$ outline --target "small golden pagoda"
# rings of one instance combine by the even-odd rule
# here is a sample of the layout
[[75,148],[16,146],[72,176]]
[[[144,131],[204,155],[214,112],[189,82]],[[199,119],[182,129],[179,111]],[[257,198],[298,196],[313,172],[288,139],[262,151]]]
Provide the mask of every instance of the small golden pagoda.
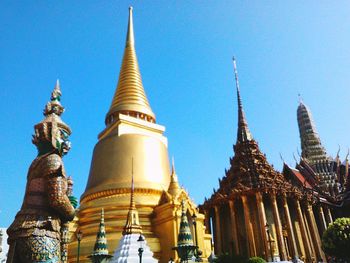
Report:
[[[133,160],[134,200],[138,208],[139,220],[143,233],[155,257],[162,262],[168,262],[170,258],[176,259],[175,251],[171,249],[176,246],[176,239],[179,227],[181,214],[181,201],[184,200],[187,204],[187,212],[189,216],[196,214],[196,230],[198,236],[199,248],[202,252],[202,257],[207,258],[210,253],[210,235],[205,234],[204,216],[200,214],[186,192],[178,186],[175,170],[171,175],[169,164],[167,145],[167,139],[163,134],[166,128],[156,123],[156,118],[149,104],[142,82],[135,49],[132,9],[130,6],[126,44],[117,87],[109,110],[105,119],[106,128],[99,135],[93,154],[89,176],[85,191],[81,196],[79,212],[70,229],[71,233],[78,229],[82,231],[83,235],[80,246],[80,262],[90,262],[86,257],[92,253],[99,224],[101,207],[105,212],[105,225],[109,240],[109,246],[111,253],[115,250],[121,237],[127,216],[130,202],[130,188],[131,160]],[[76,262],[77,258],[78,242],[72,234],[69,250],[69,262]],[[191,223],[193,232],[195,229]]]

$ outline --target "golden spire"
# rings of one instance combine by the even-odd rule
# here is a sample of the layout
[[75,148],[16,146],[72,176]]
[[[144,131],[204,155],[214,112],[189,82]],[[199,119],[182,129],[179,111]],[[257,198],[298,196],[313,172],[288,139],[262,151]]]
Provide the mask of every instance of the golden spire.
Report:
[[151,122],[155,122],[155,116],[150,106],[144,90],[138,64],[135,48],[134,33],[133,25],[132,6],[129,9],[129,17],[126,44],[117,87],[110,109],[106,117],[106,124],[110,124],[115,119],[114,115],[117,113],[122,113],[143,119]]
[[134,189],[133,170],[133,158],[132,160],[132,177],[131,188],[130,205],[127,218],[127,221],[123,231],[123,235],[137,233],[141,233],[141,226],[139,222],[139,217],[138,212],[136,209],[136,207],[134,199]]
[[172,196],[176,196],[179,192],[181,189],[179,185],[177,175],[175,169],[174,158],[172,158],[172,168],[171,179],[168,190],[168,193],[172,195]]

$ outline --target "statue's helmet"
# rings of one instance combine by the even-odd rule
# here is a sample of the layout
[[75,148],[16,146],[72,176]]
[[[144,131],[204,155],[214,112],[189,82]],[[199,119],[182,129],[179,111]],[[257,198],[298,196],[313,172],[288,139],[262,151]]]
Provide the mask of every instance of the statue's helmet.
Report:
[[60,104],[60,100],[61,92],[58,82],[51,96],[51,101],[47,103],[45,107],[44,112],[45,119],[39,123],[34,126],[35,133],[33,137],[32,143],[36,145],[39,150],[44,147],[47,149],[57,150],[60,155],[66,154],[69,150],[71,145],[68,139],[69,135],[71,134],[71,130],[69,126],[61,120],[61,115],[64,111],[64,107]]

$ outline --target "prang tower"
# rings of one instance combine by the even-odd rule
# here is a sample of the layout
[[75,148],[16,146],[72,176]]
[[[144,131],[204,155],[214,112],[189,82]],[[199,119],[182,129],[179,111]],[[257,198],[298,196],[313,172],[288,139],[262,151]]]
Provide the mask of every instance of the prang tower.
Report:
[[[205,234],[204,215],[199,213],[187,193],[176,184],[178,190],[174,191],[173,176],[170,171],[167,144],[167,138],[163,135],[165,127],[157,124],[155,115],[150,106],[143,85],[136,55],[133,22],[132,10],[130,6],[126,43],[117,87],[110,107],[105,119],[106,128],[98,135],[98,141],[94,149],[88,181],[84,192],[81,197],[79,212],[75,221],[70,230],[74,232],[79,228],[83,233],[83,238],[80,245],[80,262],[89,262],[87,256],[92,253],[100,220],[100,210],[104,208],[104,218],[110,252],[114,253],[121,238],[126,221],[130,202],[130,180],[133,173],[134,180],[134,200],[139,216],[139,222],[142,227],[142,232],[155,257],[162,262],[168,262],[171,257],[175,260],[177,256],[172,248],[176,245],[176,238],[181,215],[181,201],[186,201],[188,209],[187,214],[196,214],[199,245],[205,258],[210,252],[210,235]],[[77,258],[78,243],[72,234],[69,255],[69,262],[75,262]],[[204,238],[207,243],[204,249]]]

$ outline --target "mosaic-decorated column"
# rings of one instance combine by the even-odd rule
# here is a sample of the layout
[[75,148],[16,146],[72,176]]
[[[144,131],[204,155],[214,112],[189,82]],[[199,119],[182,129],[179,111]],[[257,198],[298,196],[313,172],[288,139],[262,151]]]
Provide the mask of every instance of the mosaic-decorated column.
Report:
[[306,257],[307,261],[312,261],[312,252],[308,238],[307,233],[307,232],[303,216],[299,200],[297,199],[295,199],[295,203],[297,210],[297,215],[300,227],[303,243],[305,250]]
[[319,205],[318,214],[319,212],[319,217],[321,225],[321,233],[322,233],[327,229],[327,225],[323,209],[321,205]]
[[283,239],[282,226],[280,218],[280,216],[277,203],[276,196],[277,195],[274,194],[270,195],[270,199],[271,197],[273,215],[276,229],[276,233],[278,244],[280,255],[281,260],[287,260],[287,257],[285,244]]
[[333,218],[331,213],[331,209],[328,207],[326,207],[325,212],[326,218],[328,225],[332,223],[333,223]]
[[241,197],[243,205],[244,215],[245,223],[247,238],[246,237],[247,243],[248,253],[250,257],[255,256],[257,256],[255,243],[254,236],[251,219],[250,214],[249,206],[248,202],[247,197],[246,195],[242,195]]
[[[274,250],[273,249],[272,247],[269,248],[267,240],[267,234],[265,228],[265,226],[267,222],[263,200],[262,195],[260,192],[257,192],[256,195],[256,199],[258,211],[259,219],[261,234],[263,242],[263,246],[266,259],[268,259],[270,254],[269,250]],[[273,253],[273,251],[272,251],[272,255]],[[270,259],[273,260],[273,259],[274,258]]]
[[290,237],[291,249],[293,251],[291,251],[293,258],[297,258],[298,256],[298,254],[296,242],[294,233],[291,220],[289,209],[286,196],[284,195],[282,198],[283,206],[286,219],[288,235]]
[[220,214],[219,207],[217,206],[214,207],[215,215],[215,236],[216,236],[214,244],[215,244],[215,253],[219,255],[220,254],[222,253],[222,247],[221,236],[220,219]]
[[325,255],[321,247],[321,241],[319,233],[317,227],[314,215],[311,204],[308,204],[307,207],[307,215],[310,227],[310,231],[314,242],[314,246],[318,259],[316,260],[322,260],[323,262],[327,262],[325,256]]
[[233,241],[234,251],[237,256],[239,253],[239,248],[237,230],[237,223],[236,219],[235,210],[234,204],[235,200],[229,200],[230,215],[232,231],[232,235]]

